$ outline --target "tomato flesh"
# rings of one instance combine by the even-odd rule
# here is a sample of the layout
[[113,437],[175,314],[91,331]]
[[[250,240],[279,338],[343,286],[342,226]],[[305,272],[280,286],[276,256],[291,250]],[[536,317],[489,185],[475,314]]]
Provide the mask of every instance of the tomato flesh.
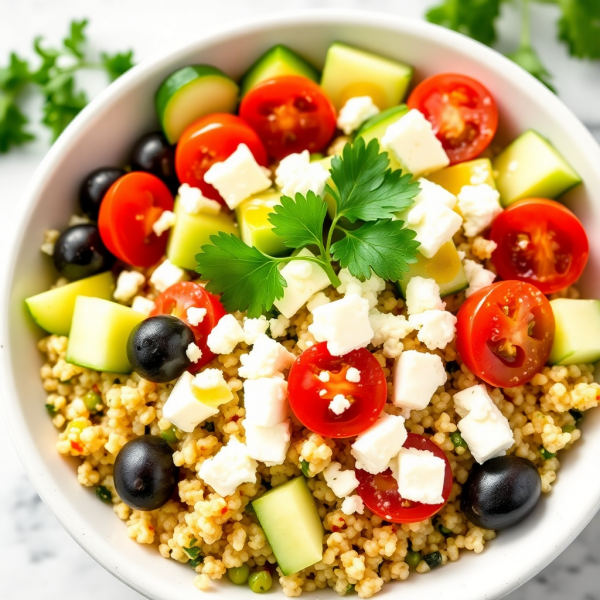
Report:
[[496,132],[498,124],[498,112],[494,98],[484,86],[474,79],[465,75],[448,73],[433,76],[420,83],[411,94],[407,102],[408,108],[420,110],[431,123],[435,133],[442,144],[452,164],[470,160],[476,157],[488,147]]
[[164,211],[173,209],[174,201],[168,187],[156,176],[143,172],[132,172],[123,176],[113,183],[103,198],[99,211],[98,224],[101,238],[110,252],[126,263],[140,267],[148,267],[157,263],[165,253],[168,239],[168,235],[157,236],[153,231],[152,226]]
[[[291,367],[288,382],[289,403],[294,413],[304,426],[321,435],[334,438],[343,438],[358,435],[370,427],[379,417],[383,409],[387,396],[387,386],[384,372],[374,356],[366,349],[359,349],[340,357],[332,356],[327,349],[327,344],[323,342],[311,347],[303,352]],[[337,394],[345,395],[351,406],[339,415],[335,414],[328,406]],[[347,370],[352,367],[360,370],[360,382],[351,382],[346,379]],[[318,377],[323,372],[329,372],[329,381],[324,381]]]
[[277,77],[263,82],[251,90],[243,99],[240,106],[240,116],[252,126],[263,142],[269,155],[276,159],[280,159],[292,153],[297,153],[307,150],[312,153],[321,151],[331,139],[335,130],[336,114],[334,106],[319,86],[309,79],[294,75]]
[[456,348],[461,358],[473,374],[489,384],[498,387],[515,387],[527,383],[547,362],[553,343],[555,327],[554,316],[549,301],[538,289],[529,283],[516,281],[502,281],[480,290],[468,298],[461,307],[457,316]]
[[398,523],[412,523],[422,521],[437,513],[442,508],[449,497],[452,490],[453,479],[451,466],[445,454],[435,443],[421,435],[409,433],[403,448],[411,448],[428,451],[444,461],[446,465],[442,496],[445,502],[435,505],[425,504],[404,499],[400,494],[398,488],[398,482],[393,475],[391,469],[379,474],[373,475],[363,470],[356,470],[356,475],[359,482],[358,493],[367,507],[374,513],[389,522]]
[[556,201],[540,198],[531,198],[515,202],[496,218],[492,226],[491,237],[498,245],[492,256],[492,260],[500,276],[504,279],[516,279],[528,282],[536,286],[545,294],[555,293],[574,283],[581,275],[586,265],[589,254],[589,245],[586,233],[581,223],[571,211]]

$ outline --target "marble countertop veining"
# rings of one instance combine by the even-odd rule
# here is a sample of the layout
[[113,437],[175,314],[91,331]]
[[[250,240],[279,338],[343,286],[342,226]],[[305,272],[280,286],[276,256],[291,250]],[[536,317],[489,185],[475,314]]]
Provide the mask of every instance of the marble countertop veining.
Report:
[[[133,47],[138,60],[201,35],[230,20],[231,13],[239,20],[263,14],[300,8],[366,8],[419,18],[435,0],[261,0],[220,0],[173,0],[168,3],[152,0],[0,0],[0,65],[12,49],[27,55],[34,35],[43,34],[54,43],[65,30],[69,19],[87,17],[91,20],[89,31],[92,47],[113,51]],[[42,596],[48,600],[103,600],[112,597],[122,600],[142,600],[142,596],[128,588],[98,565],[74,542],[40,500],[26,476],[8,438],[5,423],[0,424],[0,599],[29,600]],[[570,547],[537,577],[509,596],[508,600],[600,600],[600,518],[599,514]],[[568,59],[562,46],[554,41],[555,8],[535,6],[533,35],[556,77],[555,82],[563,99],[588,126],[600,142],[600,63],[592,64]],[[40,140],[0,159],[0,257],[12,240],[11,218],[18,214],[24,183],[30,178],[48,147],[43,133]],[[502,47],[508,49],[517,42],[516,11],[509,7],[501,22]],[[88,82],[92,90],[101,88],[101,81],[92,79]]]

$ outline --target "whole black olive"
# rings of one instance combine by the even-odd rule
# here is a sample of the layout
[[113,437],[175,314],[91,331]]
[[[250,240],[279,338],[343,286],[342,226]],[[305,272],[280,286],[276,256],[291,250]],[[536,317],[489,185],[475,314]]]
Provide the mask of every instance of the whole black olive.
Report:
[[90,219],[97,221],[101,203],[106,193],[113,183],[122,176],[126,174],[124,170],[116,167],[105,167],[96,170],[89,174],[83,182],[80,189],[79,199],[82,210]]
[[156,383],[164,383],[176,379],[190,366],[191,362],[186,353],[188,345],[196,341],[191,328],[180,319],[170,315],[158,315],[144,320],[133,329],[129,337],[127,345],[127,356],[134,370],[143,378]]
[[133,170],[140,171],[145,171],[153,174],[163,180],[173,194],[176,194],[179,184],[175,169],[175,156],[174,147],[170,145],[162,132],[153,132],[142,136],[134,146],[131,157],[131,166]]
[[496,530],[504,529],[517,524],[526,518],[534,509],[540,499],[541,491],[541,478],[535,465],[529,460],[514,456],[492,458],[481,465],[475,465],[463,487],[461,498],[461,510],[470,521],[479,527]]
[[60,235],[55,245],[53,257],[55,266],[61,275],[72,281],[91,276],[106,270],[112,266],[114,259],[103,243],[96,225],[90,223],[76,225],[69,228]]
[[153,435],[144,435],[125,444],[116,457],[113,476],[116,490],[120,498],[130,507],[138,510],[147,511],[155,510],[163,506],[171,497],[177,485],[178,479],[178,468],[173,464],[172,451],[169,445],[163,438]]

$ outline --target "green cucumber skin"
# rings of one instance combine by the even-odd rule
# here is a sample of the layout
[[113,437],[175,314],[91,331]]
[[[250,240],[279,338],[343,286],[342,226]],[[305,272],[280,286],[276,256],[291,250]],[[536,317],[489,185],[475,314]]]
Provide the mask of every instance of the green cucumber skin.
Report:
[[397,116],[398,117],[402,116],[408,112],[408,107],[404,104],[400,104],[400,105],[389,108],[370,118],[362,125],[356,133],[356,136],[359,137],[363,135],[373,127],[379,125],[387,120]]

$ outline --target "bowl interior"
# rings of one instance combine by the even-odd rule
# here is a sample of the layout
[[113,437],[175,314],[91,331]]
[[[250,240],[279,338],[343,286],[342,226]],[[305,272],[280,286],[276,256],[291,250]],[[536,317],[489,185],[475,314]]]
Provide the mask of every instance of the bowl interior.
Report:
[[[586,130],[562,103],[544,87],[501,56],[457,34],[416,21],[368,13],[337,13],[320,11],[272,18],[222,33],[138,67],[107,90],[83,112],[46,157],[25,197],[29,209],[19,228],[18,240],[8,261],[3,322],[2,364],[5,414],[18,451],[39,494],[79,544],[110,571],[144,595],[157,600],[197,600],[198,594],[192,583],[194,575],[189,568],[161,558],[156,549],[138,545],[127,537],[125,525],[87,489],[80,487],[74,474],[76,465],[55,452],[56,432],[43,409],[45,397],[38,377],[41,358],[34,345],[41,335],[24,312],[23,298],[46,289],[55,275],[48,259],[38,251],[45,228],[61,228],[76,209],[78,185],[87,172],[102,165],[123,164],[135,138],[157,126],[152,99],[159,84],[172,70],[190,63],[213,64],[237,78],[259,54],[274,44],[284,42],[321,67],[328,45],[337,39],[415,65],[417,80],[443,70],[466,73],[484,82],[498,101],[502,122],[501,138],[508,140],[530,127],[547,136],[587,182],[571,192],[566,200],[585,223],[592,247],[590,260],[581,288],[587,297],[600,297],[600,280],[591,275],[599,271],[600,257],[600,150]],[[384,598],[401,591],[405,600],[435,600],[458,595],[464,600],[501,597],[534,575],[571,542],[600,506],[600,478],[588,478],[600,449],[600,410],[587,417],[584,438],[566,455],[556,487],[524,524],[501,534],[481,556],[465,555],[460,561],[425,577],[411,577],[400,586],[386,586],[380,596]],[[229,598],[250,598],[251,591],[218,582],[213,589]],[[315,597],[338,597],[332,591],[322,590]]]

